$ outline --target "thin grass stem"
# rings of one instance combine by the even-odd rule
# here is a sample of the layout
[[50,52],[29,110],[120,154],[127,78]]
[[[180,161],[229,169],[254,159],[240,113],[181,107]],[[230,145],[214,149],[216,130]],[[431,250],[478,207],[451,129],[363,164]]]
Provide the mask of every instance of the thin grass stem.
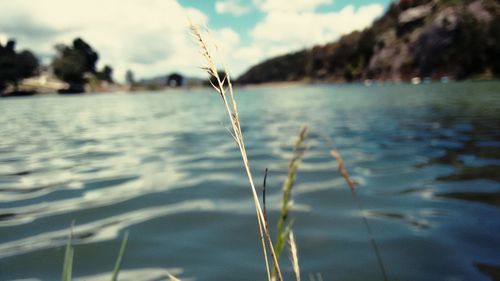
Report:
[[65,254],[64,258],[62,275],[61,280],[64,281],[71,281],[72,279],[72,271],[74,255],[74,249],[72,245],[74,223],[74,222],[74,220],[71,224],[70,228],[70,232],[68,236],[68,239],[65,250]]
[[366,218],[363,205],[357,195],[355,182],[351,179],[345,167],[344,162],[340,154],[335,148],[330,151],[331,156],[335,158],[338,164],[338,169],[341,175],[349,186],[353,200],[355,203],[358,210],[361,214],[362,219],[368,234],[371,246],[375,254],[381,273],[383,277],[384,281],[389,281],[388,277],[380,251],[375,239],[373,232],[367,218]]
[[[233,135],[241,154],[244,166],[250,185],[255,207],[261,243],[263,250],[268,278],[271,281],[267,250],[271,256],[272,262],[278,273],[278,280],[281,281],[282,277],[278,262],[269,233],[269,229],[266,227],[265,220],[256,189],[251,171],[241,128],[238,111],[230,76],[225,68],[226,75],[222,80],[218,72],[212,56],[205,41],[198,28],[190,23],[191,30],[194,37],[200,47],[201,52],[206,61],[206,66],[202,68],[205,69],[210,76],[214,78],[216,83],[211,83],[216,91],[221,97],[233,130]],[[227,91],[224,85],[225,83],[228,85]]]
[[111,281],[117,281],[118,279],[119,272],[122,264],[123,257],[125,253],[125,250],[127,245],[129,234],[130,233],[126,232],[122,241],[115,265],[113,270],[112,275]]

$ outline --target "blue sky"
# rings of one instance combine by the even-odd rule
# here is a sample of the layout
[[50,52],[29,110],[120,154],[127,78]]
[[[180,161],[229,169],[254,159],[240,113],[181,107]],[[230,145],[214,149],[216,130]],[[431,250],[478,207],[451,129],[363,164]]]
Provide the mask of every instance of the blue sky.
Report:
[[[240,16],[227,13],[223,17],[215,11],[216,1],[192,0],[180,0],[178,1],[182,6],[189,7],[193,7],[199,9],[204,12],[209,16],[212,28],[220,28],[228,26],[228,21],[231,21],[230,25],[241,32],[247,31],[249,30],[265,17],[265,13],[260,10],[255,8],[251,3],[251,0],[241,1],[234,1],[240,3],[248,2],[247,6],[250,7],[249,12]],[[369,1],[371,0],[357,0],[353,1],[345,0],[336,0],[329,4],[321,5],[316,10],[321,13],[341,10],[344,6],[352,5],[357,8],[367,5],[374,4],[380,4],[385,8],[392,1],[388,0]]]
[[200,76],[204,74],[198,69],[203,63],[188,32],[187,23],[188,16],[197,25],[210,27],[211,38],[219,47],[219,56],[224,58],[225,62],[233,75],[239,75],[254,64],[267,58],[304,48],[333,41],[344,34],[367,27],[386,10],[390,0],[367,1],[327,0],[125,0],[46,0],[42,1],[22,0],[0,1],[0,9],[3,15],[0,19],[0,43],[10,38],[16,38],[18,49],[28,48],[34,51],[48,63],[55,53],[54,45],[58,43],[70,44],[75,37],[81,37],[97,50],[100,55],[99,65],[110,64],[115,68],[115,78],[121,81],[127,68],[133,70],[137,77],[148,77],[165,74],[176,71],[189,75]]
[[[251,30],[266,17],[266,12],[258,8],[258,4],[254,4],[259,1],[248,0],[234,1],[217,1],[183,0],[179,0],[180,4],[186,7],[193,7],[199,9],[205,13],[209,18],[211,28],[224,28],[229,26],[239,33],[244,43],[249,44],[251,43]],[[318,5],[314,11],[319,14],[324,13],[337,12],[350,5],[357,9],[366,6],[376,4],[380,5],[385,10],[392,0],[379,0],[375,1],[365,0],[357,0],[353,1],[345,0],[334,0],[332,1],[322,1],[326,4]],[[237,3],[241,6],[246,8],[248,11],[242,14],[223,13],[216,11],[217,2],[228,2]]]

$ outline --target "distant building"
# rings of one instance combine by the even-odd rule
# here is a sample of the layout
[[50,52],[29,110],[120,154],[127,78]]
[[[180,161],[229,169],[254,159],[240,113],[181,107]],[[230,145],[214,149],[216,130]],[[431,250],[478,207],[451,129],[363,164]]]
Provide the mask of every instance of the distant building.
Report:
[[179,87],[183,86],[184,82],[184,78],[181,74],[175,73],[171,73],[167,78],[167,85],[171,87]]
[[33,77],[22,80],[20,84],[20,88],[29,90],[33,90],[37,92],[44,93],[54,93],[62,89],[66,89],[70,86],[56,77],[50,67],[42,67],[38,75]]

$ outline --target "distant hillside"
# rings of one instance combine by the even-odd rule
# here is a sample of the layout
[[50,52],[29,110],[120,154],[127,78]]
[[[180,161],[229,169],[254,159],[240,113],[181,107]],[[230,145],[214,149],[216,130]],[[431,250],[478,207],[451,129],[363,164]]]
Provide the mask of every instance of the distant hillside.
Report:
[[368,79],[393,80],[408,80],[415,76],[437,79],[445,75],[455,79],[462,79],[476,76],[483,77],[500,76],[500,2],[496,0],[402,0],[397,3],[392,3],[384,15],[363,31],[356,31],[342,37],[336,42],[269,59],[251,68],[237,79],[240,84],[248,84],[303,80],[333,82],[345,82]]

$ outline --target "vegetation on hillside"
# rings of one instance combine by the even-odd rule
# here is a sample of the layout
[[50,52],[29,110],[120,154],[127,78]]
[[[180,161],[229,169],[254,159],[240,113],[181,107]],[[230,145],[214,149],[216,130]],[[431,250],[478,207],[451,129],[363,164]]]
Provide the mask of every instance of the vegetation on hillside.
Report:
[[444,76],[459,79],[481,76],[483,77],[500,76],[500,2],[493,0],[403,0],[390,5],[385,14],[374,22],[371,27],[342,36],[338,41],[269,59],[251,68],[237,79],[240,84],[291,81],[310,81],[339,82],[369,79],[386,80],[408,80],[415,76],[438,79]]

